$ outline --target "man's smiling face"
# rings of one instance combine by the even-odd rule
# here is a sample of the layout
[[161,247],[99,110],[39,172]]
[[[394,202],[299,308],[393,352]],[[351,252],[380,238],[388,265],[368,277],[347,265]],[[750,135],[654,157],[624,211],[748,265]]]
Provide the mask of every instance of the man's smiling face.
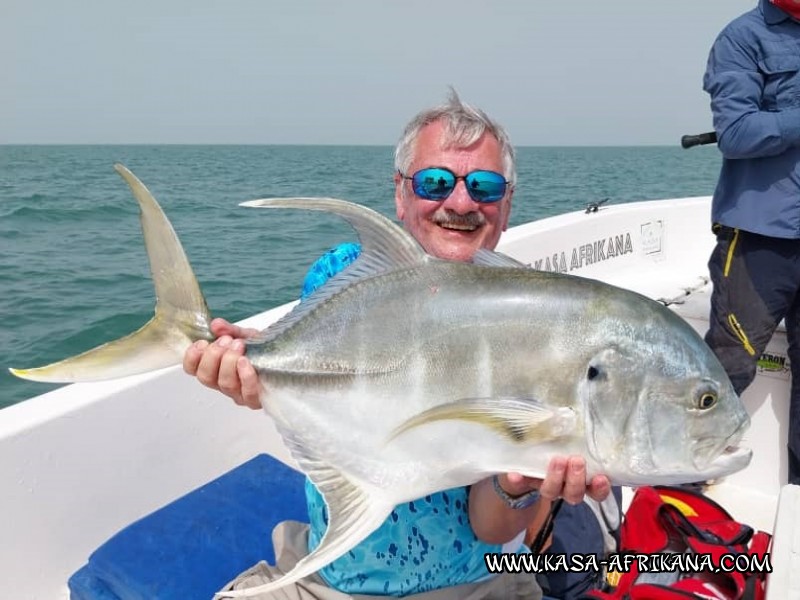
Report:
[[[491,203],[477,203],[468,195],[463,178],[459,179],[453,192],[443,201],[426,200],[416,196],[410,181],[395,173],[396,190],[395,195],[397,215],[407,229],[430,255],[450,260],[469,261],[479,248],[494,250],[502,233],[508,226],[513,190],[509,185],[504,199]],[[461,177],[475,170],[486,170],[504,173],[499,141],[492,135],[486,132],[476,143],[464,148],[442,147],[444,125],[443,121],[436,121],[422,128],[417,138],[410,167],[405,175],[411,176],[420,169],[431,167],[444,167]]]

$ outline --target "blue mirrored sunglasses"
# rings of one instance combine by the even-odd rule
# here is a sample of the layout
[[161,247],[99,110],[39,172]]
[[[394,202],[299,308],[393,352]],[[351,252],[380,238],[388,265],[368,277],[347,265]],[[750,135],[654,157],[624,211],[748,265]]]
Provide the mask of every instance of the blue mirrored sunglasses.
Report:
[[448,169],[440,167],[420,169],[411,176],[398,172],[403,179],[411,180],[414,193],[421,198],[434,201],[442,201],[449,197],[455,188],[458,180],[464,180],[467,192],[474,202],[485,203],[491,203],[499,201],[505,196],[509,183],[502,174],[493,171],[483,170],[475,170],[463,176],[458,176]]

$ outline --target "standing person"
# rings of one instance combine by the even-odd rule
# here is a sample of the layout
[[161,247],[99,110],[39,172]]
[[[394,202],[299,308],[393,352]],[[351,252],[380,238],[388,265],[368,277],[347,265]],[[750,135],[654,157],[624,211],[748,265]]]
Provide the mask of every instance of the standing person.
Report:
[[[582,457],[554,457],[543,481],[514,474],[502,474],[467,487],[444,491],[396,508],[384,524],[354,549],[306,580],[267,596],[271,598],[336,599],[370,596],[410,596],[428,599],[541,598],[541,591],[530,573],[489,575],[483,557],[488,552],[524,552],[524,531],[536,512],[539,497],[550,500],[560,497],[573,504],[581,501],[586,493],[599,500],[608,496],[610,488],[607,478],[598,475],[586,486],[586,465]],[[395,202],[397,216],[428,253],[446,260],[469,261],[480,248],[494,249],[508,224],[516,176],[514,152],[505,130],[481,111],[461,102],[454,91],[446,104],[419,113],[407,126],[395,152]],[[244,354],[243,339],[254,333],[218,319],[211,326],[218,339],[213,343],[197,342],[185,352],[184,369],[209,387],[218,389],[242,405],[260,409],[261,382]],[[272,573],[290,568],[296,560],[318,544],[327,527],[325,506],[320,494],[309,481],[305,486],[311,526],[279,525],[274,538],[287,549],[277,557],[278,570],[261,565],[237,578],[227,589],[251,587],[269,580]],[[309,270],[303,288],[303,298],[356,259],[361,248],[354,244],[344,244],[322,256]]]
[[718,241],[708,264],[713,286],[709,331],[705,337],[727,371],[737,392],[741,394],[754,379],[758,360],[781,320],[785,319],[792,373],[788,453],[789,482],[800,485],[800,0],[760,0],[758,6],[729,23],[718,36],[710,52],[703,87],[710,96],[715,129],[723,161],[712,204],[712,225]]

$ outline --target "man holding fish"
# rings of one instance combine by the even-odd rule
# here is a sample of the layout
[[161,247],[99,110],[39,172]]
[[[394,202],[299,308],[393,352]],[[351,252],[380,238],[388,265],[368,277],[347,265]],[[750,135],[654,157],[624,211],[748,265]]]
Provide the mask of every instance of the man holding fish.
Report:
[[[409,596],[424,598],[539,598],[542,594],[530,573],[489,576],[482,557],[488,552],[522,552],[524,531],[538,510],[540,497],[548,502],[560,497],[570,504],[580,503],[586,494],[599,501],[609,496],[609,479],[599,474],[586,483],[586,462],[581,456],[558,456],[550,461],[544,480],[509,473],[488,478],[468,487],[441,492],[396,508],[382,526],[350,552],[294,586],[263,595],[272,598],[347,598],[352,594],[380,596]],[[479,249],[494,249],[508,224],[516,178],[514,150],[504,129],[481,111],[461,102],[453,91],[446,104],[420,112],[407,126],[395,152],[395,199],[397,216],[429,255],[469,263]],[[245,353],[244,339],[257,333],[216,318],[211,325],[216,342],[198,341],[186,351],[183,368],[207,386],[219,390],[241,405],[260,410],[262,386],[258,374]],[[303,293],[304,297],[358,257],[359,247],[350,243],[325,254],[310,270]],[[326,507],[318,491],[308,482],[307,495],[311,525],[307,545],[314,549],[327,527]],[[271,579],[269,567],[256,567],[226,589],[248,588]],[[305,530],[284,533],[302,547]],[[294,549],[302,555],[310,548]],[[467,443],[454,439],[453,444]]]
[[[185,370],[245,405],[264,407],[309,483],[307,493],[311,525],[283,524],[274,533],[278,569],[260,564],[217,597],[333,598],[416,595],[421,598],[537,598],[542,594],[529,574],[490,575],[483,557],[491,552],[524,552],[523,535],[541,498],[577,503],[587,494],[594,499],[608,497],[610,485],[668,485],[716,479],[746,467],[753,453],[740,445],[750,420],[720,362],[692,326],[661,303],[623,288],[572,275],[537,271],[492,250],[507,225],[515,179],[513,151],[503,130],[481,112],[461,103],[454,95],[446,106],[422,112],[409,125],[396,151],[396,209],[406,231],[372,209],[334,198],[264,198],[241,204],[253,208],[289,208],[333,213],[351,223],[361,247],[340,247],[317,262],[307,279],[302,303],[255,337],[248,331],[214,320],[173,226],[144,184],[122,165],[114,165],[136,198],[157,299],[154,318],[134,333],[49,365],[10,371],[18,377],[49,382],[101,381],[171,366],[183,360]],[[588,551],[583,531],[562,552]]]

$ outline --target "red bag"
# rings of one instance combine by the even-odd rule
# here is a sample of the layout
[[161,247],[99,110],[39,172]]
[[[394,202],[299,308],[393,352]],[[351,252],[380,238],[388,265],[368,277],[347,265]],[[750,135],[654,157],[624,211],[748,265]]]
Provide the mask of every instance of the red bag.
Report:
[[[585,598],[609,600],[644,600],[701,598],[711,600],[763,600],[767,573],[770,536],[764,532],[754,533],[752,528],[736,521],[718,504],[700,493],[684,488],[662,486],[654,487],[637,488],[622,525],[619,548],[622,556],[610,557],[606,590],[589,592]],[[614,568],[622,564],[625,553],[637,555],[636,560],[624,562],[624,569]],[[684,569],[658,568],[665,565],[680,565]]]

